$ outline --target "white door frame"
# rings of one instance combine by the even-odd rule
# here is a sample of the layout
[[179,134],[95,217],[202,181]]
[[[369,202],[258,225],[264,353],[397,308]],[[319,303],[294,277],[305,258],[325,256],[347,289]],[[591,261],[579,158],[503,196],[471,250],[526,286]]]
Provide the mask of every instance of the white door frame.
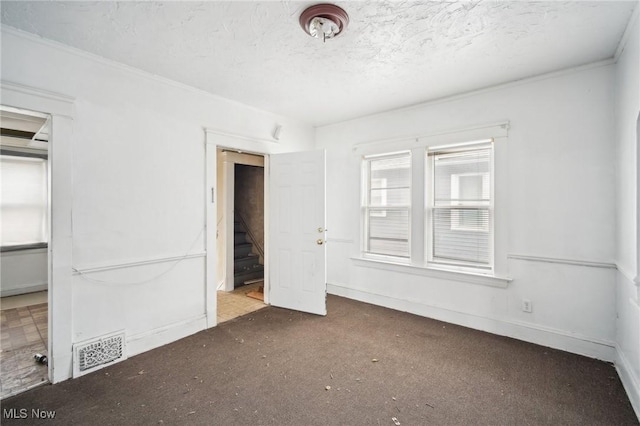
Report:
[[269,199],[269,154],[285,152],[277,142],[269,140],[249,137],[206,128],[205,133],[205,156],[206,160],[205,169],[206,180],[205,189],[206,211],[206,230],[205,299],[207,322],[207,329],[217,325],[217,275],[216,271],[217,253],[216,235],[218,222],[217,205],[220,199],[216,189],[217,185],[217,148],[223,148],[230,149],[242,152],[264,156],[264,187],[265,210],[264,215],[265,231],[264,240],[265,244],[264,267],[264,302],[269,305],[269,236],[268,231],[269,215],[268,211]]
[[72,221],[72,178],[73,166],[72,159],[74,104],[75,100],[70,97],[5,81],[0,81],[0,95],[4,106],[50,115],[51,125],[48,153],[49,192],[48,263],[48,374],[50,382],[55,383],[68,379],[72,376]]

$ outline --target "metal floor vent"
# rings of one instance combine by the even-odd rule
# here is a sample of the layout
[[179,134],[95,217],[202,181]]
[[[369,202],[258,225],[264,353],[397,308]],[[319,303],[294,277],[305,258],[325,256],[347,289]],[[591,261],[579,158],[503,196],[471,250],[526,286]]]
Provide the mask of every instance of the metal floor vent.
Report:
[[99,369],[116,362],[126,359],[125,342],[126,342],[124,332],[117,332],[95,339],[75,344],[74,345],[73,377],[78,377]]

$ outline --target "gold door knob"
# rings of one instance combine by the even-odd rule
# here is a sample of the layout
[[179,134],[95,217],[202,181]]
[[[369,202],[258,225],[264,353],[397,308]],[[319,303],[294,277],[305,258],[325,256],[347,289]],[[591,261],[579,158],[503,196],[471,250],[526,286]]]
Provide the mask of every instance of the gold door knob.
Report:
[[316,241],[317,245],[322,245],[324,244],[324,240],[323,239],[319,239]]

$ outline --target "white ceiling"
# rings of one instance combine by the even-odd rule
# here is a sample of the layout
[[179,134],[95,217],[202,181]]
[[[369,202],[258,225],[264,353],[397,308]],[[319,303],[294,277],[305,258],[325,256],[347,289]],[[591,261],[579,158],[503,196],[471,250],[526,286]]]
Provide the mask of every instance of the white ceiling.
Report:
[[539,74],[613,57],[637,1],[556,1],[540,2],[518,1],[337,1],[350,15],[350,26],[341,36],[323,43],[308,36],[299,26],[298,17],[306,7],[320,2],[305,1],[125,2],[4,1],[0,2],[2,23],[240,102],[317,125],[325,124],[400,107]]

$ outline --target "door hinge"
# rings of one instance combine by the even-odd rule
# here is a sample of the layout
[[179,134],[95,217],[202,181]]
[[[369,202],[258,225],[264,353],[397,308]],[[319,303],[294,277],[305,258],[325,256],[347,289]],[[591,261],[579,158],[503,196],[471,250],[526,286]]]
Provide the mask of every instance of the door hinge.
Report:
[[211,190],[211,203],[215,203],[215,188],[212,187]]

